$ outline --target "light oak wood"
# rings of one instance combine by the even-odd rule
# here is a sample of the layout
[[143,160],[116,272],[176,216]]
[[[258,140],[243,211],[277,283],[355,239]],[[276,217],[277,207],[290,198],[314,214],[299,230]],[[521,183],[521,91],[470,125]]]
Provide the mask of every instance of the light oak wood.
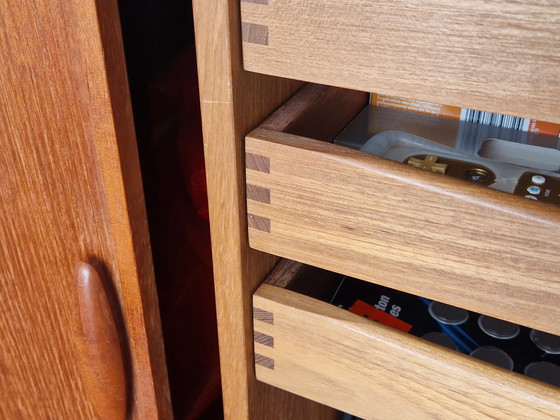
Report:
[[507,418],[524,419],[557,419],[560,415],[560,390],[483,362],[371,321],[326,303],[268,284],[263,284],[254,295],[254,307],[272,314],[271,323],[255,320],[255,336],[256,370],[258,379],[290,391],[368,419],[499,419]]
[[329,300],[338,288],[342,277],[340,274],[320,269],[312,266],[306,265],[287,259],[281,259],[270,274],[266,278],[265,283],[299,293],[316,299],[325,300]]
[[509,0],[485,1],[421,0],[377,1],[347,0],[270,0],[265,2],[241,2],[241,18],[245,32],[243,47],[243,62],[245,69],[261,73],[371,92],[388,94],[560,123],[560,5],[557,1]]
[[270,274],[267,277],[265,281],[267,285],[268,284],[279,287],[284,288],[288,288],[295,279],[301,276],[306,266],[300,263],[285,259],[281,259]]
[[[543,225],[552,232],[558,228],[558,210],[544,210],[512,196],[500,200],[495,192],[477,191],[473,199],[470,187],[417,174],[396,164],[371,163],[371,157],[338,152],[336,147],[297,136],[330,139],[350,119],[365,94],[345,92],[345,106],[336,108],[331,89],[316,87],[301,92],[309,101],[293,102],[274,114],[245,146],[243,137],[301,85],[297,82],[242,71],[241,42],[245,69],[276,76],[402,96],[556,121],[560,120],[558,112],[558,7],[550,1],[523,3],[469,1],[398,2],[258,0],[194,0],[195,25],[209,195],[225,418],[327,418],[321,408],[255,380],[253,365],[256,361],[259,378],[275,384],[260,372],[273,366],[285,373],[279,386],[338,408],[372,407],[371,399],[358,388],[365,383],[370,389],[372,376],[388,388],[375,389],[380,413],[363,412],[372,418],[387,418],[399,413],[436,417],[437,397],[443,395],[443,411],[450,419],[458,412],[477,419],[479,414],[499,418],[518,415],[506,405],[510,402],[524,414],[540,416],[548,407],[557,416],[557,391],[445,351],[432,355],[434,347],[374,326],[363,327],[361,318],[341,319],[337,308],[316,307],[298,294],[293,302],[266,296],[251,328],[251,294],[276,262],[276,255],[285,255],[366,278],[371,274],[404,290],[421,289],[426,295],[462,303],[465,290],[470,309],[486,308],[489,314],[507,313],[515,319],[528,314],[535,326],[557,329],[546,322],[557,318],[558,284],[544,274],[558,254],[552,240],[544,243]],[[393,349],[421,366],[413,372],[422,385],[436,379],[424,392],[418,384],[369,375],[376,359],[360,360],[364,353],[350,342],[359,334],[384,364],[385,373],[401,374]],[[527,275],[527,241],[521,248],[520,233],[505,229],[512,217],[515,225],[539,232],[531,245],[545,245],[535,280],[513,271],[519,268]],[[294,337],[284,339],[281,353],[266,353],[276,350],[276,309]],[[436,230],[425,251],[422,238],[409,238],[409,232],[420,230],[415,221],[449,230]],[[411,194],[417,198],[445,195],[452,203],[429,202],[421,209],[406,198]],[[298,337],[306,347],[301,370],[282,370],[286,360],[295,361],[302,350]],[[373,189],[371,179],[399,187],[400,196]],[[505,46],[528,46],[536,49],[528,55],[510,54]],[[458,249],[440,245],[437,238],[449,239],[462,238]],[[514,249],[506,259],[500,247],[510,238],[515,238]],[[485,227],[477,218],[482,212],[495,222]],[[535,313],[521,306],[534,297],[544,300],[531,303]],[[247,229],[252,243],[266,254],[248,248]],[[357,385],[334,378],[360,378]],[[488,249],[496,262],[486,255],[479,264],[478,257]],[[484,279],[480,274],[498,274],[498,278]],[[506,288],[499,294],[493,289],[497,284]],[[325,326],[330,334],[326,338],[319,327]],[[341,396],[333,395],[332,386],[341,390]],[[355,267],[356,249],[362,257]],[[256,356],[252,348],[254,339],[258,342]],[[465,380],[465,391],[455,388]],[[409,269],[418,269],[420,281]],[[495,22],[489,29],[479,23]],[[278,233],[278,220],[286,221]],[[481,234],[486,243],[476,242]]]
[[419,170],[398,163],[332,144],[261,128],[253,131],[246,139],[246,154],[269,160],[269,171],[247,168],[247,185],[268,191],[269,201],[265,202],[248,187],[247,205],[250,245],[256,249],[454,305],[560,335],[559,316],[560,285],[556,280],[560,274],[560,268],[554,263],[560,254],[560,247],[553,237],[560,229],[560,208]]
[[315,139],[328,141],[332,141],[336,136],[348,123],[354,117],[367,105],[369,97],[366,93],[351,90],[339,89],[321,85],[307,84],[260,125],[263,128],[295,134],[302,136],[311,136]]
[[2,309],[0,313],[0,385],[3,395],[0,405],[0,419],[31,418],[94,418],[94,412],[79,373],[82,361],[78,346],[79,317],[74,268],[79,261],[100,263],[114,284],[125,325],[123,350],[130,360],[130,417],[140,419],[171,418],[171,408],[143,198],[120,31],[117,3],[112,0],[84,1],[79,0],[22,2],[6,0],[0,8],[0,103],[0,126],[2,130],[0,161],[0,269]]
[[80,372],[86,394],[96,416],[101,419],[116,420],[126,418],[127,404],[127,382],[125,370],[125,364],[121,347],[117,313],[113,303],[115,298],[107,280],[97,267],[87,263],[80,263],[77,269],[76,282],[79,305],[80,333],[77,339],[80,358]]
[[224,408],[225,417],[232,420],[251,419],[288,419],[292,418],[327,419],[334,415],[333,410],[256,381],[254,371],[251,295],[277,260],[274,256],[257,252],[248,248],[246,213],[244,194],[244,136],[254,127],[261,122],[302,85],[298,82],[278,79],[244,72],[241,65],[239,11],[239,2],[235,0],[194,0],[193,4],[206,166],[212,243]]

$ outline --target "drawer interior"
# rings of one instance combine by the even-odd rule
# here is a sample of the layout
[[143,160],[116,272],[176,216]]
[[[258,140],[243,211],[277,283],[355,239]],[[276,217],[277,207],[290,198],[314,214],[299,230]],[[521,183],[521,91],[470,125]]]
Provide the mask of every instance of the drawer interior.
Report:
[[559,389],[489,364],[369,320],[297,291],[323,298],[332,292],[337,283],[337,275],[301,265],[292,261],[283,260],[253,296],[255,353],[255,369],[259,380],[364,418],[528,418],[557,418],[560,414]]

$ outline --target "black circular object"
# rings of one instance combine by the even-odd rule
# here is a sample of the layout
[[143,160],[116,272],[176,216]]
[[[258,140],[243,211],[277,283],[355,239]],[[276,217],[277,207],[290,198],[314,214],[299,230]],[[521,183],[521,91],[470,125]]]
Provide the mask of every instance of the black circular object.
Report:
[[560,386],[560,366],[550,362],[542,361],[532,363],[526,366],[524,370],[525,375],[535,379],[540,380],[546,383],[556,386]]
[[481,315],[478,319],[478,324],[482,331],[491,337],[502,340],[506,340],[515,338],[519,334],[520,330],[519,325],[511,323],[510,322],[495,318],[484,315]]
[[490,346],[482,346],[474,350],[470,355],[475,358],[485,361],[512,371],[514,363],[511,357],[503,350],[496,347]]
[[478,168],[474,168],[466,171],[464,177],[467,180],[473,183],[480,184],[481,184],[485,183],[489,181],[491,177],[490,173],[484,169]]
[[533,343],[539,348],[547,353],[552,354],[560,354],[560,336],[555,335],[541,331],[532,329],[530,333],[530,337]]
[[444,324],[451,325],[458,325],[462,324],[468,320],[469,314],[466,310],[439,302],[432,301],[428,308],[430,314],[435,320]]

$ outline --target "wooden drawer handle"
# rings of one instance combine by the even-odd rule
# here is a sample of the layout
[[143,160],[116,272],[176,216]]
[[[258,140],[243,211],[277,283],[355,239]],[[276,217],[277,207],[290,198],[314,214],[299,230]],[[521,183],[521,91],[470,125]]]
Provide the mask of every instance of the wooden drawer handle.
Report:
[[79,263],[77,270],[77,283],[80,333],[77,339],[80,359],[80,372],[84,388],[94,411],[99,419],[122,419],[126,418],[127,402],[127,384],[122,349],[108,291],[108,284],[102,273],[92,265],[85,263]]

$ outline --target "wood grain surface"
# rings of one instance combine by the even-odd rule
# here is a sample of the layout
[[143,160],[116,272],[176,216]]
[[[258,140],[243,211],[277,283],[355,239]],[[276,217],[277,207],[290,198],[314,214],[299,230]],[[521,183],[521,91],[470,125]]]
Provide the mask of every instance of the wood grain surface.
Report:
[[273,271],[266,277],[265,283],[268,284],[283,288],[289,288],[291,282],[300,277],[302,272],[305,266],[300,263],[285,259],[281,259],[278,264],[274,267]]
[[281,259],[266,279],[264,283],[279,287],[312,297],[316,299],[329,299],[334,293],[339,286],[342,275],[317,268],[312,266],[306,265],[287,259]]
[[267,232],[249,227],[250,245],[256,249],[471,310],[560,335],[559,316],[560,285],[557,281],[560,269],[555,262],[560,254],[560,248],[553,235],[560,230],[560,208],[412,168],[402,164],[329,143],[260,128],[253,131],[246,139],[246,152],[270,157],[270,174],[247,169],[247,183],[270,190],[270,204],[248,199],[247,210],[249,214],[270,220]]
[[509,371],[494,366],[371,321],[326,303],[277,287],[266,284],[261,286],[254,296],[254,306],[274,313],[274,326],[256,321],[254,330],[274,338],[273,347],[255,341],[255,352],[273,362],[273,366],[256,364],[257,377],[263,381],[367,419],[471,419],[557,419],[560,415],[560,390]]
[[336,88],[322,85],[306,84],[306,85],[262,123],[260,127],[304,136],[310,136],[315,139],[328,141],[332,141],[342,130],[368,103],[369,95],[363,92]]
[[92,407],[98,418],[110,420],[126,419],[127,407],[127,382],[124,357],[121,346],[121,335],[119,331],[118,310],[114,305],[115,297],[108,281],[98,268],[88,263],[80,263],[77,268],[76,279],[80,332],[77,338],[79,356],[81,361],[80,366],[80,372],[85,392]]
[[560,123],[560,4],[555,0],[497,0],[493,1],[415,0],[382,1],[346,0],[270,0],[267,4],[241,3],[241,20],[246,25],[258,25],[267,29],[267,43],[243,42],[243,64],[247,70],[317,83],[405,97]]
[[[87,28],[75,27],[80,36],[82,54],[87,60],[87,81],[89,107],[88,112],[90,128],[94,140],[101,179],[105,192],[107,215],[115,261],[114,273],[116,286],[120,293],[122,310],[127,329],[132,369],[132,392],[131,415],[135,418],[173,418],[172,413],[156,286],[155,281],[143,189],[124,54],[117,0],[97,0],[86,8],[82,8],[80,19]],[[88,35],[88,27],[98,27],[99,37]]]
[[7,0],[0,9],[0,104],[0,119],[2,150],[0,157],[0,268],[2,309],[0,313],[0,388],[4,392],[0,407],[0,418],[12,419],[25,418],[93,418],[94,414],[79,374],[82,361],[77,350],[78,300],[74,282],[76,265],[79,261],[98,262],[114,282],[124,319],[126,349],[131,361],[131,417],[146,419],[171,416],[166,374],[140,178],[120,34],[116,1],[39,1],[31,3]]
[[276,257],[252,250],[248,247],[244,171],[245,163],[244,136],[300,87],[301,83],[262,76],[243,71],[241,64],[241,30],[238,0],[195,0],[193,2],[205,154],[208,188],[221,366],[225,417],[232,420],[251,419],[287,419],[294,418],[327,419],[334,411],[255,380],[254,371],[252,317],[252,294],[276,261]]

